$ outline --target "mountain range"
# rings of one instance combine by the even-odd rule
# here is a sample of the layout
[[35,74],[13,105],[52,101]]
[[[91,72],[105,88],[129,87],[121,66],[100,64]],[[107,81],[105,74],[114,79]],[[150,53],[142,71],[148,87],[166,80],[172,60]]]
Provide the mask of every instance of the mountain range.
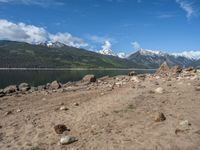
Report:
[[150,50],[140,49],[128,56],[123,53],[116,54],[110,49],[104,49],[98,52],[94,52],[83,49],[68,46],[64,44],[57,42],[53,43],[49,42],[36,44],[29,44],[24,42],[6,41],[0,41],[0,68],[158,68],[165,60],[170,66],[178,65],[184,67],[190,67],[188,66],[196,67],[200,68],[200,60],[196,57],[191,57],[191,55],[172,54],[164,53],[160,51],[156,51]]

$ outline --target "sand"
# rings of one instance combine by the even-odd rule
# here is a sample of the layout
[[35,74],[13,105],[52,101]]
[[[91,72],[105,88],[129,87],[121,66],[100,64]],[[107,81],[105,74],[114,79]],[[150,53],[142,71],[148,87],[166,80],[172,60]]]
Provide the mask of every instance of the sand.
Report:
[[[72,85],[68,85],[64,88],[53,91],[40,91],[24,94],[13,95],[0,98],[0,149],[3,150],[196,150],[200,149],[200,91],[196,90],[196,87],[200,86],[200,80],[197,78],[182,78],[178,79],[174,78],[169,79],[165,78],[148,77],[143,81],[136,82],[129,80],[133,77],[125,76],[120,76],[113,78],[106,78],[90,84],[82,84],[80,81]],[[70,131],[64,134],[76,137],[78,141],[68,145],[60,145],[60,138],[64,135],[58,135],[54,130],[54,126],[58,124],[63,124],[72,131]],[[166,120],[159,122],[155,122],[155,117],[157,112],[161,112],[165,115]],[[160,94],[153,91],[158,88],[164,88]],[[184,126],[179,124],[183,121],[190,122]],[[64,106],[69,110],[60,110],[60,106]]]

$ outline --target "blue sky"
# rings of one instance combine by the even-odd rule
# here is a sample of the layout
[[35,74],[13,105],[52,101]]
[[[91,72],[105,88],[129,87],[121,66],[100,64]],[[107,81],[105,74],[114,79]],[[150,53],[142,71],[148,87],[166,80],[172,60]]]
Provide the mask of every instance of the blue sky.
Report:
[[[9,39],[13,40],[20,39],[21,41],[34,42],[42,41],[47,39],[60,40],[70,45],[78,47],[84,47],[88,49],[100,50],[105,41],[109,41],[112,46],[112,48],[116,53],[123,51],[127,53],[133,52],[138,46],[146,49],[163,50],[167,52],[180,52],[186,50],[200,50],[200,20],[199,16],[200,2],[199,0],[0,0],[0,39]],[[34,34],[36,30],[38,35]],[[33,30],[33,32],[28,31],[26,30]],[[18,35],[23,32],[23,34]]]

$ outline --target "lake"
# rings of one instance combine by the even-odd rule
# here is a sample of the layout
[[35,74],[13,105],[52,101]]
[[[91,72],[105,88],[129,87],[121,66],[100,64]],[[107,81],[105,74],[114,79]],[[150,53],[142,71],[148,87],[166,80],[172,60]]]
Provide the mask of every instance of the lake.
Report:
[[[111,76],[122,75],[126,75],[132,70],[0,70],[0,88],[3,88],[9,85],[17,85],[23,82],[29,83],[32,86],[36,86],[45,84],[53,81],[56,80],[62,83],[66,83],[69,81],[76,81],[80,80],[87,74],[94,74],[97,78],[102,77],[107,75]],[[133,70],[139,73],[152,73],[155,71],[153,70]]]

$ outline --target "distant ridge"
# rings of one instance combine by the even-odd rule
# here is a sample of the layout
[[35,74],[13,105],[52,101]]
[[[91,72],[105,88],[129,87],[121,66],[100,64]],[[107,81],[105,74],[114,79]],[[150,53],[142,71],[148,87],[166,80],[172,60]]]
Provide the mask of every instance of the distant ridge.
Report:
[[130,61],[126,60],[113,56],[102,55],[91,51],[86,50],[68,46],[61,43],[54,43],[46,45],[50,43],[41,43],[37,45],[30,44],[22,42],[6,41],[0,41],[0,68],[147,68],[146,66]]

